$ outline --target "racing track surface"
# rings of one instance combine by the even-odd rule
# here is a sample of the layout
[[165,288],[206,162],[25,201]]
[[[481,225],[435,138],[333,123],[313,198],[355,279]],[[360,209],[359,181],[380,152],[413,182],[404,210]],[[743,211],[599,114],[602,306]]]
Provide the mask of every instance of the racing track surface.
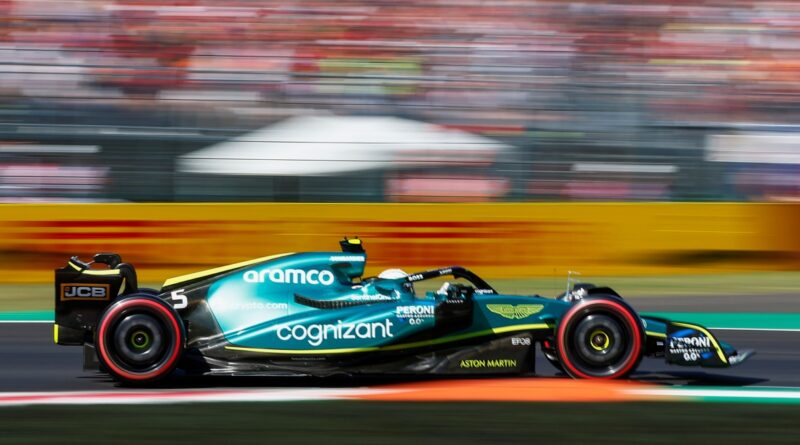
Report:
[[[52,343],[52,325],[48,323],[0,323],[0,391],[34,391],[101,390],[113,388],[115,384],[104,375],[91,371],[82,371],[82,349],[78,347],[59,347]],[[800,349],[800,331],[751,331],[721,330],[714,333],[722,340],[729,342],[741,349],[754,349],[758,354],[749,361],[734,368],[720,370],[669,366],[660,359],[645,359],[633,377],[641,381],[671,385],[736,386],[767,386],[800,387]],[[792,295],[766,296],[728,297],[681,297],[669,299],[628,299],[639,311],[681,311],[800,312],[797,296]],[[258,387],[357,386],[365,384],[393,383],[384,379],[317,379],[295,378],[272,379],[262,378],[200,378],[170,382],[171,386],[192,387],[219,386]],[[559,375],[539,354],[536,365],[537,375],[546,376]]]

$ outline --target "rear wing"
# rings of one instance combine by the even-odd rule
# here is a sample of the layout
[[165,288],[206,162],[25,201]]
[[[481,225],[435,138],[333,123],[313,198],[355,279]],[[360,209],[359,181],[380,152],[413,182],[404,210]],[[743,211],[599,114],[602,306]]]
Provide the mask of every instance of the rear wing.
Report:
[[[71,257],[65,266],[54,271],[55,329],[55,343],[65,345],[78,345],[92,341],[92,336],[100,317],[107,307],[119,295],[135,292],[138,286],[135,270],[132,266],[122,262],[119,255],[111,253],[99,253],[94,256],[94,260],[90,263],[83,262],[76,256]],[[95,264],[106,264],[107,268],[92,267]]]

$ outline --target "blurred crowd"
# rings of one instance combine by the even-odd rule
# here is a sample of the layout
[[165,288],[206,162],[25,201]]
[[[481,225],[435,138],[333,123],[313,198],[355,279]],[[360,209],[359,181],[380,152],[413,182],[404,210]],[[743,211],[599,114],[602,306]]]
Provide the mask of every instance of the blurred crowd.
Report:
[[[399,116],[489,137],[513,147],[512,154],[497,159],[493,168],[474,172],[479,177],[508,184],[467,199],[793,199],[800,194],[800,184],[780,179],[794,176],[796,163],[780,161],[776,171],[758,160],[758,147],[749,147],[735,162],[715,160],[707,141],[715,136],[771,132],[798,133],[800,82],[800,2],[786,1],[730,0],[574,1],[486,0],[179,0],[0,0],[0,112],[0,144],[44,143],[4,124],[97,125],[91,113],[70,113],[48,121],[37,121],[36,114],[65,108],[93,110],[107,120],[109,114],[125,115],[125,125],[185,129],[230,128],[232,135],[259,128],[280,119],[310,112]],[[384,199],[414,200],[391,195],[407,173],[387,172]],[[115,157],[111,154],[100,167],[114,180]],[[102,152],[113,153],[116,144],[103,141]],[[426,170],[420,177],[429,178],[442,172]],[[168,116],[154,120],[153,113],[166,111]],[[186,150],[205,146],[196,139]],[[5,156],[0,161],[28,165]],[[470,175],[453,179],[459,185]]]

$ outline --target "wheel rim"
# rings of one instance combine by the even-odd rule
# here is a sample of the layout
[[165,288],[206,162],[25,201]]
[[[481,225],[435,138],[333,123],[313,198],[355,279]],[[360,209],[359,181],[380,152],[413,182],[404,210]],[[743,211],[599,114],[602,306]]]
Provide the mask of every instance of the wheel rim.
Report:
[[612,317],[604,314],[592,314],[579,319],[572,331],[576,361],[595,371],[604,372],[606,368],[613,367],[625,351],[626,340],[627,336],[620,322]]
[[611,338],[606,330],[597,329],[590,333],[587,341],[592,348],[597,351],[604,351],[608,349],[612,343]]
[[139,350],[145,349],[149,347],[152,341],[152,335],[147,331],[141,330],[133,333],[129,340],[133,348]]
[[621,376],[628,372],[636,362],[640,346],[637,336],[639,331],[624,314],[610,308],[601,306],[596,308],[587,307],[575,313],[567,322],[567,327],[561,336],[561,354],[572,370],[573,375],[596,378],[612,378]]
[[145,370],[158,364],[165,354],[170,337],[162,321],[148,313],[131,313],[120,317],[113,330],[114,344],[113,356],[131,367],[131,370]]
[[109,320],[103,332],[103,342],[105,355],[117,371],[123,373],[129,378],[139,376],[156,376],[161,374],[162,369],[173,362],[176,356],[176,349],[179,344],[171,327],[171,320],[161,310],[152,310],[145,306],[132,306],[115,313]]

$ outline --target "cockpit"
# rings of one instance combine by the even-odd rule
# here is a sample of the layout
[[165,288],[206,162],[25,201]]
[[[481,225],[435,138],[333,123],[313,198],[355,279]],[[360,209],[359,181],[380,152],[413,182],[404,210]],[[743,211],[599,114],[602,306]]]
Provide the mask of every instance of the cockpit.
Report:
[[[434,298],[470,298],[474,293],[487,294],[496,294],[497,292],[483,280],[470,271],[458,266],[443,268],[409,274],[400,269],[386,269],[377,276],[377,280],[393,280],[401,281],[403,290],[419,299]],[[371,282],[369,278],[364,282]]]

